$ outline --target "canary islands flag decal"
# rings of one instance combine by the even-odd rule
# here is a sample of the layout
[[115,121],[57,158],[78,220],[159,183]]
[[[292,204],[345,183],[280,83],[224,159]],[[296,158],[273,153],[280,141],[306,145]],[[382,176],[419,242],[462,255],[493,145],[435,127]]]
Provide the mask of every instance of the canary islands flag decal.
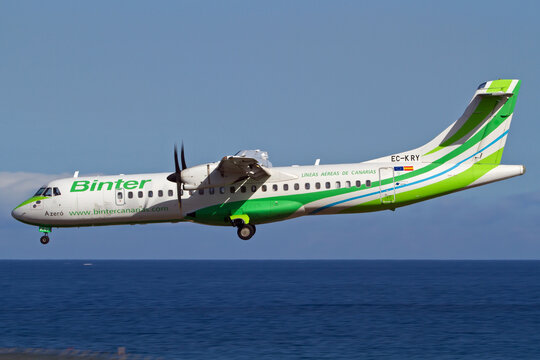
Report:
[[414,167],[412,166],[396,166],[395,168],[394,166],[394,171],[413,171],[414,169]]

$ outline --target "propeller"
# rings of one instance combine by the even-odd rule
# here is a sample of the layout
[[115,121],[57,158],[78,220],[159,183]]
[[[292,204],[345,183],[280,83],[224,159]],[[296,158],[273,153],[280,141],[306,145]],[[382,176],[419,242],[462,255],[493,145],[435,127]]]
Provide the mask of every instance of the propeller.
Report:
[[167,180],[177,183],[177,191],[178,201],[180,209],[182,208],[181,204],[182,184],[181,175],[181,171],[187,168],[186,164],[184,150],[184,146],[182,142],[181,151],[181,158],[182,170],[180,166],[178,159],[178,153],[176,143],[174,149],[175,172],[167,176]]
[[[185,159],[184,149],[184,145],[182,141],[181,150],[181,158],[182,170],[185,170],[187,167]],[[178,162],[176,159],[176,167]],[[176,155],[176,150],[175,153]]]

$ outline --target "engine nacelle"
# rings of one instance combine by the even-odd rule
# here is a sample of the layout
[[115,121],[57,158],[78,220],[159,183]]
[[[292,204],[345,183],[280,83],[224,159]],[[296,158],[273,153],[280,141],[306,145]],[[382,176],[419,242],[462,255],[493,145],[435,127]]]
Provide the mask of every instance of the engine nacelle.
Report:
[[217,187],[228,185],[240,181],[243,177],[233,176],[222,176],[221,172],[217,169],[220,162],[215,162],[194,166],[181,171],[181,178],[184,185],[184,189],[189,190],[193,190],[202,188]]

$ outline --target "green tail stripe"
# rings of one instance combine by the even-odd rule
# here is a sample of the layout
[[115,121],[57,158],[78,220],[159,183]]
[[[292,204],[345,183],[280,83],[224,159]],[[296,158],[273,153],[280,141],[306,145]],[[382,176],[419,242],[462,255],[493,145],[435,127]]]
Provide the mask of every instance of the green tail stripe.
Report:
[[499,99],[496,97],[485,97],[480,100],[475,110],[459,130],[455,133],[449,138],[434,149],[424,155],[428,155],[436,152],[448,146],[452,145],[461,139],[480,124],[496,107]]
[[506,80],[493,80],[490,86],[486,91],[487,93],[498,92],[506,92],[510,86],[512,81],[513,80],[508,80],[504,79]]

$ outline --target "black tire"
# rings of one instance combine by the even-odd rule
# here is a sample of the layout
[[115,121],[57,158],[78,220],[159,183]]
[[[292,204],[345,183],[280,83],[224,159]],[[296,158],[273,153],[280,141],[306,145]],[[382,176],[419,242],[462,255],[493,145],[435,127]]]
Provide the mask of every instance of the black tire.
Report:
[[40,240],[41,244],[45,245],[49,243],[49,237],[46,235],[45,235],[41,237]]
[[239,227],[237,233],[240,239],[245,240],[249,240],[255,234],[256,230],[255,226],[251,224],[244,224],[243,226]]

